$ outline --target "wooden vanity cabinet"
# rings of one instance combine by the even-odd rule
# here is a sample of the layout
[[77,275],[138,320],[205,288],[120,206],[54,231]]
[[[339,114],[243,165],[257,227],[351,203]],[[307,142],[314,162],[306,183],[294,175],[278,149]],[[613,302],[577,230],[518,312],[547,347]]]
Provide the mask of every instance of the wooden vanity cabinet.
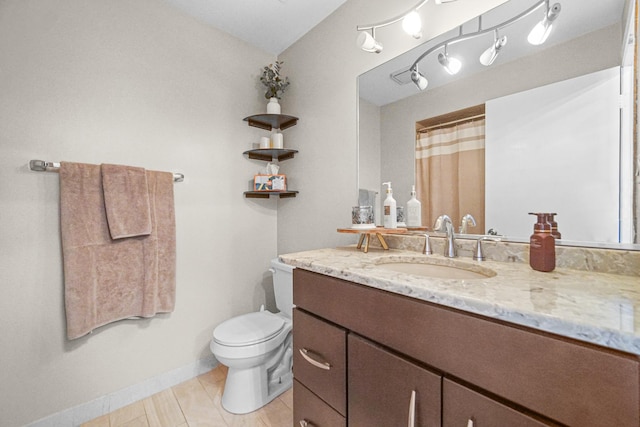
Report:
[[[294,302],[297,311],[341,330],[348,337],[346,349],[347,411],[342,413],[355,426],[358,407],[378,408],[380,396],[359,390],[391,384],[391,379],[381,380],[379,386],[366,382],[359,386],[360,376],[355,370],[361,353],[353,350],[363,340],[375,349],[406,361],[442,378],[443,426],[462,413],[463,418],[485,417],[492,421],[473,425],[513,425],[626,426],[640,426],[640,370],[637,356],[472,314],[308,271],[299,268],[294,270]],[[385,376],[386,363],[381,355],[369,368],[378,370],[371,376]],[[507,412],[520,421],[508,424],[491,419]],[[407,425],[404,409],[399,415],[405,418],[386,424],[373,421],[372,426]],[[302,333],[294,317],[294,352],[298,352],[296,341]],[[297,373],[295,359],[294,375],[298,381],[314,391]],[[321,332],[307,329],[304,334],[317,334],[320,340],[326,341]],[[409,382],[415,374],[403,374],[399,382]],[[429,425],[422,419],[416,426]]]
[[348,425],[352,427],[390,426],[402,425],[433,427],[441,427],[441,376],[398,356],[391,353],[372,342],[353,334],[348,335],[348,386],[349,390],[348,407]]
[[303,421],[318,427],[326,426],[331,427],[336,426],[336,415],[344,420],[346,413],[346,387],[347,331],[300,310],[294,308],[293,321],[296,326],[293,339],[294,359],[293,358],[294,385],[294,421],[298,423]]
[[548,421],[540,421],[510,407],[500,403],[478,392],[445,378],[442,390],[443,408],[442,427],[482,426],[501,427],[540,427],[552,425],[558,425]]

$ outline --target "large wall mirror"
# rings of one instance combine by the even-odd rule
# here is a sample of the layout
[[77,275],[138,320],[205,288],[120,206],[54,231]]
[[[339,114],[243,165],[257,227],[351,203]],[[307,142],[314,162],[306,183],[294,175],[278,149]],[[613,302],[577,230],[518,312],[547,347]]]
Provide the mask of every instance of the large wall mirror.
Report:
[[[527,43],[527,34],[544,15],[545,5],[500,31],[498,37],[507,36],[507,43],[491,66],[485,66],[478,61],[481,54],[494,40],[494,32],[448,46],[448,54],[459,58],[464,66],[457,75],[449,75],[438,61],[439,45],[460,35],[491,27],[518,15],[539,2],[535,0],[511,0],[447,33],[441,35],[365,73],[358,77],[358,187],[378,193],[377,205],[382,203],[382,182],[391,181],[398,206],[404,206],[409,198],[411,187],[425,177],[417,176],[416,145],[420,126],[438,117],[452,118],[451,113],[481,106],[484,111],[484,204],[482,227],[467,231],[472,234],[486,234],[491,229],[505,238],[520,241],[528,239],[535,221],[526,214],[532,211],[557,212],[563,244],[628,248],[638,250],[638,186],[636,174],[640,164],[635,133],[635,0],[584,1],[580,0],[551,0],[551,4],[561,3],[561,12],[546,43],[536,46]],[[410,67],[424,52],[436,49],[419,62],[419,69],[429,82],[426,90],[420,91],[411,79]],[[475,179],[460,171],[462,185]],[[436,191],[453,191],[447,183],[441,183]],[[453,218],[457,227],[460,219]]]

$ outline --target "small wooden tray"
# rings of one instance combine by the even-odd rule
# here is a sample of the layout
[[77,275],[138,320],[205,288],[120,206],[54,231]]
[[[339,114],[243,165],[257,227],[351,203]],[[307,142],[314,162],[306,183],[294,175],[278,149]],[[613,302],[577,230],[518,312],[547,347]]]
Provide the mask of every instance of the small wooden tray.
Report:
[[382,235],[385,234],[402,234],[407,233],[407,228],[398,228],[392,229],[381,227],[375,227],[377,228],[365,229],[341,228],[337,229],[338,233],[360,234],[359,243],[358,241],[357,249],[361,249],[363,242],[365,243],[364,252],[368,254],[369,244],[371,239],[371,235],[375,235],[379,241],[384,250],[388,250],[389,248]]

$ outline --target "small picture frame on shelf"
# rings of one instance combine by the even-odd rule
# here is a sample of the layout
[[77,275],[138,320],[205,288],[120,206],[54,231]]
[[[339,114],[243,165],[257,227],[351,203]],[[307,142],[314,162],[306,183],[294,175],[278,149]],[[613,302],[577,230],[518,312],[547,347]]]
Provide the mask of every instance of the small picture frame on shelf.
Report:
[[286,175],[281,174],[277,175],[258,174],[254,176],[254,191],[286,191]]

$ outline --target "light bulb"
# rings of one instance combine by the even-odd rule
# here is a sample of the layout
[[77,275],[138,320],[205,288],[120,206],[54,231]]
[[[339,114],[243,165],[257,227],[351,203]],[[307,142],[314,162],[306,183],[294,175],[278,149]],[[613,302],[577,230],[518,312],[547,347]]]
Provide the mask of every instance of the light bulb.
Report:
[[559,3],[555,3],[551,8],[547,8],[545,16],[541,21],[536,24],[529,34],[527,39],[530,44],[535,45],[540,45],[544,43],[548,37],[552,29],[553,25],[552,25],[555,20],[558,17],[561,10],[561,6]]
[[411,75],[411,79],[418,88],[422,91],[426,89],[428,85],[428,81],[416,68],[412,71]]
[[403,19],[402,24],[403,30],[408,34],[412,36],[417,39],[421,38],[422,34],[421,29],[422,28],[421,19],[417,11],[414,10],[406,15]]
[[479,59],[480,63],[485,66],[489,66],[494,62],[501,50],[507,43],[507,38],[508,37],[504,36],[500,38],[495,40],[494,40],[493,44],[487,49],[483,52]]
[[365,31],[359,34],[357,38],[357,46],[364,51],[369,52],[375,53],[379,53],[382,51],[383,47],[372,35]]
[[450,57],[446,54],[440,53],[438,56],[438,60],[445,69],[449,74],[453,75],[457,74],[460,70],[462,66],[461,61],[454,57]]
[[535,45],[540,45],[544,43],[548,37],[552,29],[552,25],[550,21],[545,19],[539,22],[530,32],[527,39],[530,44]]

